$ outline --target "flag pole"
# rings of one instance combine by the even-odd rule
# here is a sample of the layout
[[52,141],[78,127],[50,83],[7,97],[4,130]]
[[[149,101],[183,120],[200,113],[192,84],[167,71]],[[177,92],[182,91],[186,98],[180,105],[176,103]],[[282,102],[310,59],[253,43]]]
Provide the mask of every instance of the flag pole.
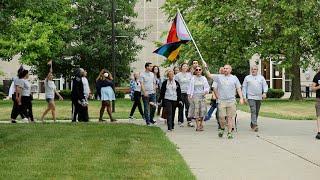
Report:
[[190,36],[193,43],[196,48],[197,51],[203,63],[206,63],[203,58],[201,53],[196,43],[195,42],[194,38],[193,38],[191,33],[182,15],[181,14],[179,8],[178,10],[178,14],[181,18],[183,23],[185,26],[187,31]]

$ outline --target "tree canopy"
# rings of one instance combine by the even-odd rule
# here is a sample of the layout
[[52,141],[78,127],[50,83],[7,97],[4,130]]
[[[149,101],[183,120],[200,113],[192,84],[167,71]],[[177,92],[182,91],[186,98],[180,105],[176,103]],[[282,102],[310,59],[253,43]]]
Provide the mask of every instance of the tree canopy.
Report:
[[0,47],[1,45],[0,53],[0,57],[6,60],[11,60],[13,56],[20,53],[21,55],[20,61],[24,64],[33,66],[35,71],[40,77],[44,77],[45,72],[42,71],[43,68],[47,70],[46,65],[49,60],[59,60],[63,56],[66,49],[71,40],[70,35],[73,22],[72,17],[73,10],[70,5],[70,0],[64,0],[57,1],[49,0],[28,0],[22,1],[14,0],[12,1],[2,1],[0,6],[1,22]]
[[[111,71],[111,56],[112,52],[111,47],[111,10],[111,0],[107,2],[104,0],[79,0],[75,1],[65,0],[26,0],[24,1],[14,0],[8,1],[0,1],[0,28],[0,57],[4,60],[10,61],[14,55],[21,54],[20,62],[34,67],[35,72],[42,79],[48,71],[47,62],[53,60],[53,68],[56,75],[62,74],[69,78],[72,74],[72,69],[76,67],[82,67],[87,69],[89,78],[92,83],[101,69],[105,68]],[[135,23],[132,21],[137,15],[134,9],[137,0],[116,0],[115,24],[116,44],[115,42],[116,60],[116,72],[122,72],[117,74],[117,83],[129,76],[130,71],[129,64],[136,60],[137,54],[142,47],[135,41],[139,38],[145,37],[145,30],[136,28]]]
[[[315,0],[305,1],[271,0],[261,0],[212,1],[167,0],[163,8],[170,20],[179,9],[182,11],[186,21],[206,61],[215,68],[223,64],[228,63],[233,65],[236,74],[249,73],[248,61],[255,53],[259,53],[262,59],[275,61],[277,65],[286,69],[286,74],[292,81],[292,88],[291,99],[298,100],[302,98],[300,84],[300,68],[306,68],[319,63],[319,37],[320,27],[319,23],[320,13],[320,2]],[[190,42],[187,47],[182,49],[181,60],[199,57]]]

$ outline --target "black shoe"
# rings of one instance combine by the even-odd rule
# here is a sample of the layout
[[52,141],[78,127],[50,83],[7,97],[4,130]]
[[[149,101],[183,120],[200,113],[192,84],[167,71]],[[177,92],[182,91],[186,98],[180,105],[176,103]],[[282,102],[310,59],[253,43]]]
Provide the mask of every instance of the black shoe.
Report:
[[105,122],[105,120],[101,119],[99,119],[99,122]]
[[253,128],[253,123],[251,121],[250,126],[252,130]]
[[320,132],[318,132],[315,138],[318,139],[320,139]]
[[15,120],[11,120],[11,123],[17,123],[17,121]]

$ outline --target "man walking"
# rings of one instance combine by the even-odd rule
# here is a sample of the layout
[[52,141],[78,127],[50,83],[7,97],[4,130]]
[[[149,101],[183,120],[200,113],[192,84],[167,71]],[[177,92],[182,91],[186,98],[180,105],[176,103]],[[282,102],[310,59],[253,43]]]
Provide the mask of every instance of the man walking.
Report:
[[312,90],[315,91],[316,91],[316,104],[315,104],[317,120],[317,132],[318,130],[316,137],[316,139],[320,139],[320,67],[319,70],[315,76],[314,75],[312,86]]
[[226,122],[226,118],[227,119],[228,127],[228,133],[227,135],[228,139],[232,139],[233,137],[232,133],[233,121],[236,115],[236,96],[235,98],[236,91],[240,97],[240,103],[243,104],[244,102],[243,95],[242,97],[241,85],[237,77],[231,74],[233,68],[229,65],[225,65],[224,68],[224,73],[223,75],[219,75],[214,77],[215,81],[217,84],[217,91],[218,105],[220,124],[221,128],[219,131],[218,136],[221,137],[223,136]]
[[141,73],[140,82],[141,80],[141,87],[143,94],[144,113],[144,117],[147,125],[153,124],[157,123],[153,120],[156,108],[156,96],[155,94],[156,82],[155,78],[154,73],[150,72],[152,71],[152,63],[148,62],[145,65],[145,71]]
[[244,99],[246,103],[248,102],[250,107],[251,115],[251,121],[250,126],[253,131],[258,132],[258,126],[257,121],[260,109],[261,104],[261,100],[266,98],[266,94],[268,90],[268,86],[264,77],[260,75],[257,74],[258,70],[258,66],[255,65],[251,67],[251,75],[246,76],[243,83],[242,88]]

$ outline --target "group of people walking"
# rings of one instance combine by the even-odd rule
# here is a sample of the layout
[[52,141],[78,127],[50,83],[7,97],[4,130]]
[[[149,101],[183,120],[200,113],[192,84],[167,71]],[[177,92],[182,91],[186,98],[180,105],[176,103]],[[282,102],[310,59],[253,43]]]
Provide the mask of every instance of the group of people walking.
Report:
[[[16,118],[20,115],[22,120],[26,122],[34,122],[33,114],[32,109],[32,101],[31,84],[29,80],[29,71],[24,69],[22,66],[18,69],[17,77],[14,78],[9,91],[9,95],[13,101],[13,106],[11,114],[11,123],[17,123]],[[79,121],[80,122],[89,122],[88,107],[88,100],[90,97],[91,93],[88,80],[86,77],[87,73],[83,68],[79,68],[75,70],[74,77],[72,81],[71,99],[72,101],[72,114],[71,118],[73,122]],[[96,84],[97,96],[101,101],[101,105],[99,117],[99,122],[104,122],[103,117],[105,109],[107,110],[111,122],[117,121],[112,115],[111,102],[115,100],[114,85],[112,76],[110,72],[103,68],[96,80]],[[41,117],[41,121],[43,122],[46,115],[51,111],[53,121],[56,122],[55,100],[55,96],[58,96],[59,100],[63,100],[63,98],[59,93],[56,88],[55,84],[53,80],[53,74],[51,69],[44,82],[45,92],[45,98],[48,104],[47,108],[46,108]]]
[[[250,126],[253,131],[258,131],[258,117],[262,100],[266,98],[268,86],[264,77],[258,74],[258,66],[254,65],[251,68],[251,74],[245,77],[242,86],[238,78],[232,74],[232,67],[228,64],[219,69],[219,74],[211,74],[205,62],[201,67],[197,61],[193,61],[191,67],[186,63],[181,64],[179,68],[175,67],[166,71],[163,77],[160,74],[160,68],[149,63],[145,63],[145,71],[140,73],[138,72],[134,73],[130,85],[131,92],[130,96],[133,103],[129,116],[129,120],[134,120],[133,116],[137,106],[140,114],[148,125],[156,125],[155,115],[156,109],[158,115],[167,122],[168,131],[173,131],[175,127],[174,119],[177,107],[178,109],[178,126],[184,126],[184,120],[186,119],[188,127],[194,127],[193,122],[196,122],[196,131],[204,131],[204,121],[209,121],[215,109],[218,128],[218,136],[222,138],[227,128],[227,138],[233,138],[232,132],[235,127],[234,121],[236,117],[236,95],[238,95],[240,104],[248,103],[251,111],[251,119]],[[11,114],[11,122],[16,124],[16,119],[20,114],[22,121],[34,122],[32,107],[31,83],[29,81],[29,71],[25,69],[21,66],[10,87],[9,94],[13,101],[13,106]],[[88,100],[91,94],[86,71],[79,67],[75,72],[72,82],[72,91],[71,95],[72,103],[72,122],[80,121],[81,122],[89,122],[88,107]],[[114,82],[111,73],[103,68],[96,79],[96,88],[97,96],[101,101],[101,106],[99,116],[99,122],[104,122],[103,116],[106,109],[111,122],[118,121],[112,116],[111,102],[115,100]],[[41,121],[44,122],[44,117],[51,111],[52,117],[55,123],[56,119],[55,104],[54,100],[56,94],[61,101],[63,98],[57,90],[53,78],[53,74],[51,70],[44,81],[45,91],[45,98],[48,104],[46,109],[41,116]],[[316,92],[316,100],[317,128],[318,132],[316,138],[320,140],[320,70],[315,76],[313,80],[312,90]],[[206,98],[211,91],[210,108],[208,112]],[[210,89],[208,80],[212,80],[213,82]],[[141,98],[143,102],[143,109],[141,103]]]
[[[218,136],[222,138],[227,126],[227,138],[233,138],[234,120],[236,116],[236,93],[240,98],[240,104],[249,103],[251,114],[251,121],[250,126],[254,131],[258,131],[258,123],[257,121],[262,99],[266,98],[266,94],[268,86],[263,76],[257,74],[258,70],[257,66],[251,66],[251,75],[248,75],[241,86],[238,78],[232,74],[232,68],[229,64],[219,69],[219,74],[213,75],[209,72],[206,63],[201,67],[197,61],[193,61],[191,67],[186,63],[181,64],[179,70],[174,69],[170,69],[166,71],[164,78],[157,76],[152,70],[154,69],[151,63],[145,63],[145,71],[140,74],[138,72],[134,73],[134,79],[131,80],[132,98],[134,102],[130,114],[129,118],[133,119],[134,112],[137,106],[141,115],[145,120],[147,125],[155,124],[154,115],[158,104],[163,108],[161,117],[165,117],[167,123],[168,131],[173,131],[175,126],[174,121],[176,109],[178,108],[178,122],[179,126],[184,126],[184,119],[187,119],[187,127],[194,127],[193,122],[196,121],[196,131],[204,131],[204,122],[210,119],[215,109],[217,108]],[[208,80],[213,80],[212,87],[211,106],[208,112],[207,110],[206,96],[210,93],[210,88]],[[144,110],[143,112],[140,100],[142,96]],[[160,72],[158,68],[156,73]]]

